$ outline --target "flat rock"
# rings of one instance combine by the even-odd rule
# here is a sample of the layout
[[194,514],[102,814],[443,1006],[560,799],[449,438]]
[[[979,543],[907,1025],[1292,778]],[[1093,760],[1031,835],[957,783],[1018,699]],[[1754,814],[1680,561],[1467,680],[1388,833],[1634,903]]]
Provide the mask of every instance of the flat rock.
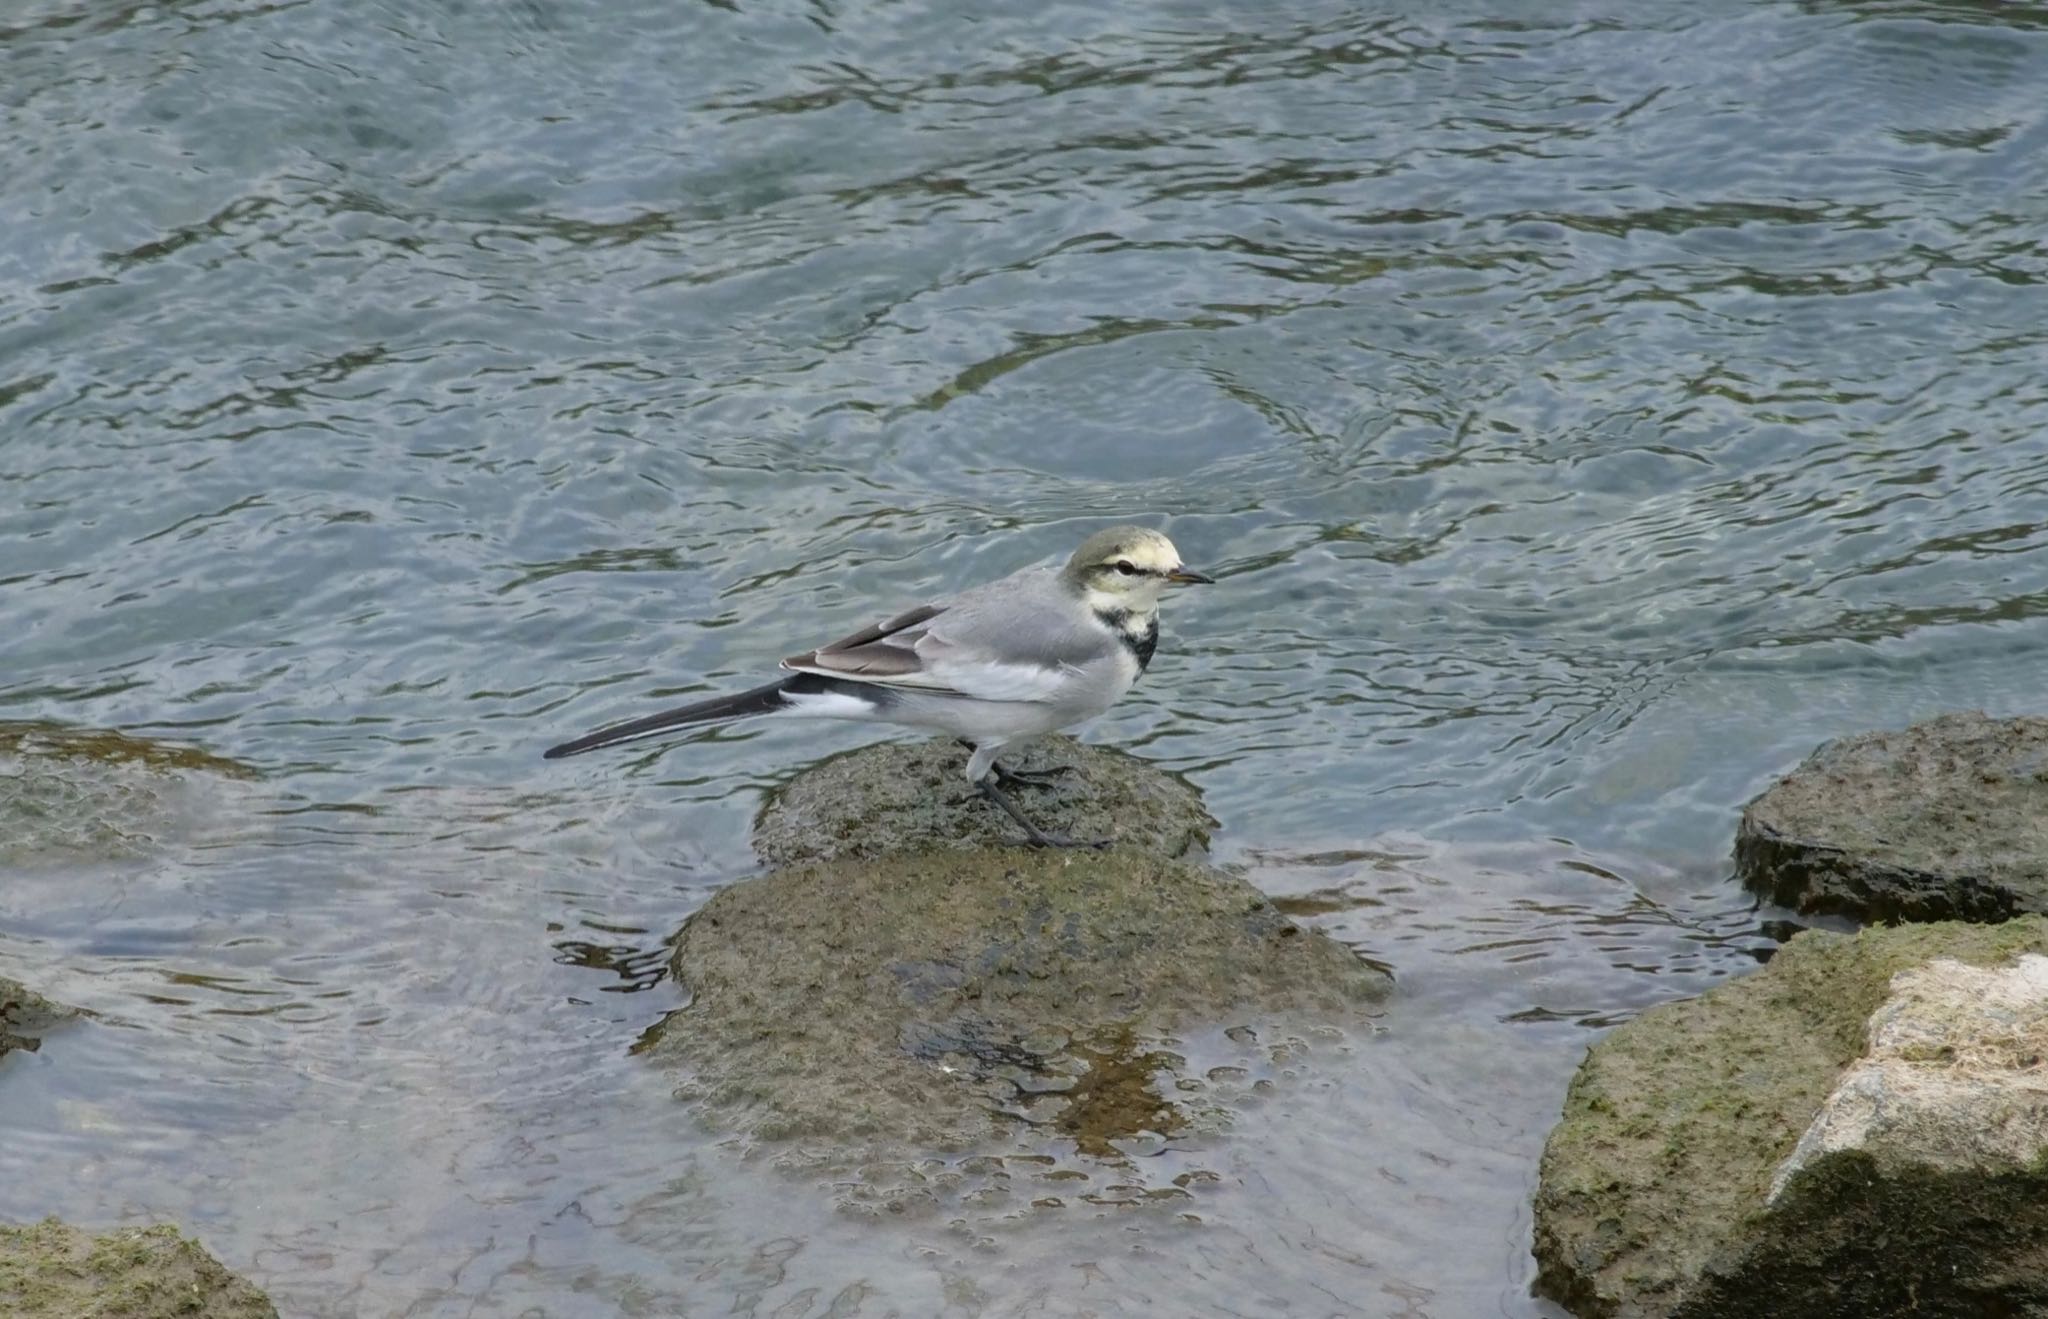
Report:
[[737,883],[715,895],[680,932],[672,967],[693,1001],[652,1034],[645,1051],[683,1073],[682,1096],[738,1146],[785,1167],[827,1172],[845,1208],[898,1212],[965,1195],[987,1205],[1090,1194],[1186,1197],[1173,1158],[1132,1159],[1224,1130],[1233,1105],[1288,1070],[1316,1039],[1340,1039],[1342,1027],[1365,1024],[1388,979],[1338,943],[1296,926],[1242,879],[1132,848],[1083,852],[924,849],[873,859],[840,858]]
[[1869,919],[1998,921],[2022,912],[2048,912],[2048,718],[1997,719],[1967,712],[1946,714],[1900,731],[1867,733],[1826,743],[1796,769],[1745,807],[1738,834],[1735,863],[1746,886],[1784,905]]
[[[1956,1064],[1997,1037],[2001,1008],[1949,1013],[1946,1025],[1924,1006],[1926,985],[1970,982],[1937,959],[1973,967],[2011,968],[2028,985],[2035,972],[2022,955],[2048,953],[2048,919],[2028,915],[2001,925],[1935,924],[1872,928],[1852,936],[1810,930],[1791,941],[1762,972],[1697,998],[1654,1008],[1590,1049],[1548,1141],[1535,1206],[1535,1249],[1543,1288],[1582,1316],[1775,1319],[1789,1314],[1855,1319],[1881,1316],[2048,1316],[2048,1164],[2015,1162],[2012,1152],[2025,1143],[1987,1132],[1969,1140],[1910,1138],[1912,1122],[1860,1140],[1839,1138],[1875,1033],[1893,1061],[1912,1060],[1933,1041],[1979,1040],[1944,1061],[1940,1042],[1920,1061],[1956,1081]],[[2040,1066],[2023,1041],[2000,1053],[1984,1074],[2005,1072],[2004,1098],[1979,1111],[1982,1122],[2032,1111],[2020,1100]],[[2033,1008],[2016,1009],[2006,1024],[2030,1032]]]
[[[949,739],[872,745],[809,766],[771,797],[754,824],[754,851],[771,867],[839,857],[871,857],[924,848],[990,848],[1021,843],[1021,831],[994,805],[972,793],[964,775],[967,751]],[[1201,849],[1215,826],[1194,787],[1129,754],[1057,736],[1038,739],[1002,757],[1006,769],[1056,773],[1051,787],[1014,787],[1012,797],[1043,831],[1078,838],[1110,838],[1117,847],[1176,857]]]
[[30,1226],[0,1225],[0,1313],[12,1319],[276,1319],[277,1311],[264,1295],[216,1262],[202,1247],[170,1226],[119,1229],[96,1236],[52,1219]]

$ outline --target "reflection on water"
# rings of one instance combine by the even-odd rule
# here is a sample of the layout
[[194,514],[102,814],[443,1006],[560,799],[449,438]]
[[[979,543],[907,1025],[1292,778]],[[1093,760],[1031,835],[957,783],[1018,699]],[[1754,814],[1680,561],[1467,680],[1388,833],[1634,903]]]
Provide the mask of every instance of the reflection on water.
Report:
[[[1526,1203],[1535,1152],[1585,1038],[1646,1005],[1746,971],[1782,931],[1724,881],[1735,807],[1824,737],[1959,706],[2032,707],[2048,615],[2048,383],[2044,385],[2048,7],[1902,1],[1406,14],[1322,0],[1266,15],[1198,7],[734,5],[30,4],[0,22],[0,712],[33,735],[199,748],[253,773],[82,752],[77,776],[20,737],[0,746],[0,811],[112,823],[55,847],[0,840],[0,970],[101,1015],[36,1055],[9,1057],[0,1214],[178,1218],[301,1314],[956,1313],[1204,1311],[1529,1316]],[[628,1048],[676,999],[661,973],[668,931],[746,866],[753,805],[798,764],[863,740],[857,729],[738,728],[567,769],[537,761],[553,732],[751,675],[880,611],[1059,552],[1095,521],[1146,514],[1224,582],[1170,607],[1159,661],[1133,698],[1094,730],[1191,777],[1225,827],[1216,846],[1294,910],[1395,971],[1400,996],[1321,1082],[1279,1087],[1205,1157],[1202,1220],[1096,1204],[1005,1227],[850,1223],[694,1130]]]

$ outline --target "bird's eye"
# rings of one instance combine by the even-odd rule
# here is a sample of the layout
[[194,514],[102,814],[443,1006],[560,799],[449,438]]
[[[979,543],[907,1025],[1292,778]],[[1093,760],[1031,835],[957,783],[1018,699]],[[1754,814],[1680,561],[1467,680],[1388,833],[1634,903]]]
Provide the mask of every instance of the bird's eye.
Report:
[[1119,574],[1128,576],[1137,574],[1138,570],[1133,563],[1128,560],[1120,560],[1115,565],[1115,569]]

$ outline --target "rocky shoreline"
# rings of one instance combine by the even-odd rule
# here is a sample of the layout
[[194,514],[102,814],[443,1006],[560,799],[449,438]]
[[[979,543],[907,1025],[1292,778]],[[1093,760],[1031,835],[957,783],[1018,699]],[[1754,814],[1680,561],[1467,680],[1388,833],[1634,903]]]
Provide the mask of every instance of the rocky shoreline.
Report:
[[1546,1146],[1535,1204],[1534,1243],[1542,1289],[1581,1316],[1624,1319],[1772,1319],[1789,1313],[1871,1319],[1895,1315],[2048,1316],[2048,920],[2040,916],[2048,858],[2048,719],[1995,720],[1972,712],[1829,743],[1746,808],[1737,845],[1738,872],[1754,890],[1801,909],[1886,921],[1967,918],[1797,935],[1755,976],[1644,1013],[1591,1047]]
[[[276,1311],[262,1293],[226,1269],[199,1244],[168,1225],[121,1228],[96,1235],[53,1218],[29,1225],[0,1224],[0,1314],[16,1319],[276,1319]],[[12,1051],[38,1051],[46,1034],[83,1014],[46,999],[14,981],[0,977],[0,1062]]]
[[[0,867],[15,869],[95,861],[124,861],[147,853],[179,835],[218,785],[248,776],[241,766],[194,751],[109,732],[36,723],[0,725],[0,766],[8,771],[8,826],[0,840]],[[160,1224],[93,1232],[50,1218],[34,1224],[0,1224],[0,1316],[24,1319],[277,1319],[270,1300],[172,1225]],[[47,1037],[88,1014],[50,1000],[14,980],[0,977],[0,1066],[11,1052],[37,1052]]]
[[[669,971],[691,997],[634,1049],[735,1156],[811,1181],[848,1214],[1012,1217],[1089,1206],[1189,1205],[1217,1180],[1237,1113],[1279,1090],[1315,1083],[1323,1050],[1342,1051],[1398,1006],[1388,973],[1291,918],[1241,876],[1207,863],[1212,821],[1192,785],[1128,755],[1053,737],[1014,767],[1044,774],[1046,786],[1017,789],[1047,830],[1111,840],[1102,850],[1032,851],[959,777],[961,753],[949,743],[881,743],[798,772],[762,809],[753,836],[764,872],[724,886],[675,935]],[[1745,809],[1736,851],[1742,882],[1799,910],[1897,925],[1797,934],[1756,974],[1644,1012],[1591,1046],[1546,1143],[1533,1207],[1541,1289],[1583,1316],[1762,1319],[1767,1316],[2048,1315],[2048,846],[2048,721],[1965,714],[1828,744]],[[64,1316],[274,1315],[268,1300],[168,1225],[92,1233],[54,1221],[0,1227],[0,1314]],[[36,727],[0,747],[30,760],[11,864],[144,852],[175,836],[191,810],[186,763],[126,738],[82,738]],[[79,1014],[0,979],[0,1054],[30,1049]]]

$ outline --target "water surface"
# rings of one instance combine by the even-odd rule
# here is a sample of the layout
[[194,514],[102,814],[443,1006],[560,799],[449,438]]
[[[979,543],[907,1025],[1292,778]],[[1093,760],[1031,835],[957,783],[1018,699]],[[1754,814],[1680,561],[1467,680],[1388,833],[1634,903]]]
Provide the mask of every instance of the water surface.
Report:
[[[1586,6],[1134,5],[125,3],[26,0],[0,30],[0,715],[196,746],[253,770],[134,857],[22,867],[0,889],[0,970],[103,1015],[9,1065],[0,1214],[180,1220],[299,1315],[1154,1313],[1530,1316],[1527,1205],[1540,1143],[1584,1043],[1634,1011],[1752,969],[1776,929],[1726,879],[1738,805],[1822,738],[1963,706],[2038,709],[2048,604],[2048,7],[1952,2]],[[839,726],[725,730],[672,749],[542,765],[539,747],[669,696],[751,681],[778,657],[918,599],[1066,549],[1093,526],[1142,515],[1222,582],[1173,600],[1159,662],[1131,700],[1089,730],[1191,776],[1224,824],[1217,852],[1397,973],[1401,997],[1338,1069],[1246,1115],[1197,1217],[1093,1207],[1009,1222],[855,1223],[691,1128],[627,1049],[682,993],[660,979],[663,940],[712,890],[747,873],[746,823],[766,787],[862,733]]]

